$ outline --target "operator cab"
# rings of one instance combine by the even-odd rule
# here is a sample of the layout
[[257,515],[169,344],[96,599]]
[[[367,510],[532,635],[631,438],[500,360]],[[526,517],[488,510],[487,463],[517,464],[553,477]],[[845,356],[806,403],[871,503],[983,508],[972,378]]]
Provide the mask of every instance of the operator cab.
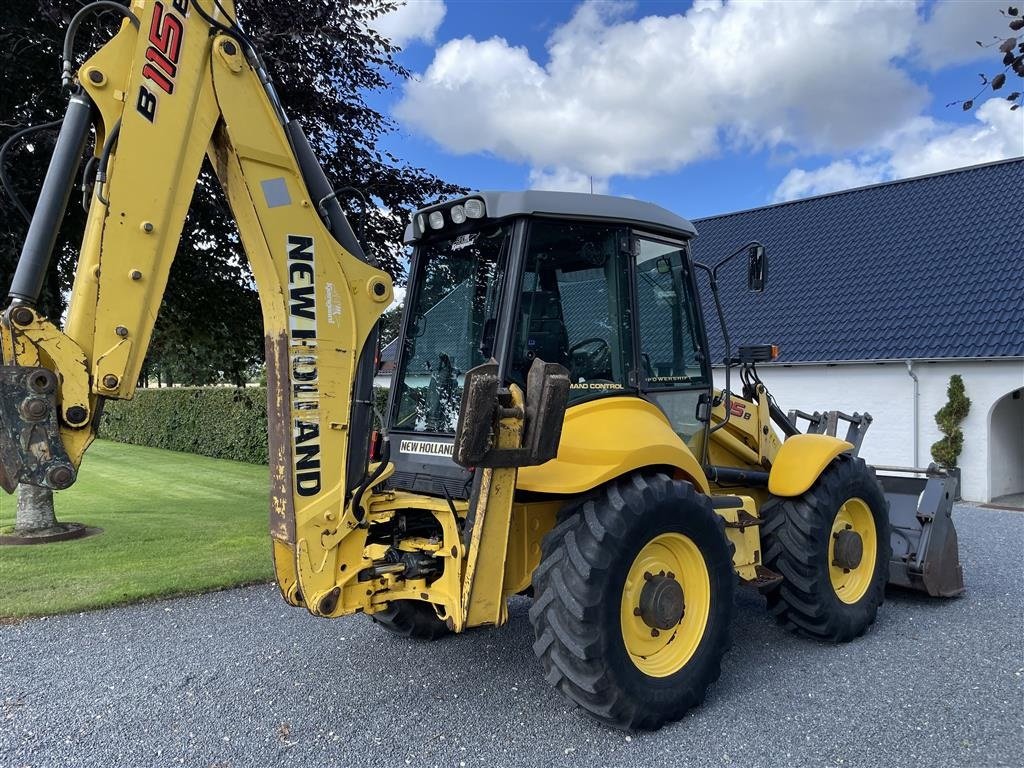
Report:
[[409,286],[400,337],[394,342],[396,366],[387,409],[394,465],[391,487],[467,499],[472,475],[450,459],[466,371],[494,357],[502,380],[525,386],[527,373],[535,357],[564,366],[570,373],[569,407],[595,398],[631,396],[648,399],[659,406],[683,440],[696,449],[706,426],[696,418],[698,400],[711,389],[711,376],[689,249],[695,231],[691,223],[658,206],[635,200],[588,194],[532,191],[512,193],[483,192],[418,211],[406,231],[406,243],[413,246]]

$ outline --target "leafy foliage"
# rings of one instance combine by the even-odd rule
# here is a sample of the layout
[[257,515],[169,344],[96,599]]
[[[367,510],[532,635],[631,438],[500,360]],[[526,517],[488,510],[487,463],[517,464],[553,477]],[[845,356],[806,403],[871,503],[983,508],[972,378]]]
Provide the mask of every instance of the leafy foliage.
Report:
[[[183,452],[256,464],[266,464],[268,460],[266,401],[266,388],[245,388],[217,387],[192,388],[175,387],[155,389],[139,389],[132,401],[110,401],[106,403],[100,437],[119,442]],[[378,408],[383,413],[388,393],[385,388],[376,388],[374,394]]]
[[[1007,82],[1007,75],[1015,76],[1020,80],[1024,80],[1024,40],[1015,34],[1006,37],[995,35],[990,43],[976,41],[978,46],[984,48],[995,48],[1002,54],[1001,61],[1003,69],[990,77],[980,72],[981,87],[972,99],[952,102],[948,107],[959,103],[964,111],[972,109],[977,99],[989,88],[993,91],[1000,91]],[[1006,19],[1010,19],[1007,26],[1014,34],[1024,29],[1024,18],[1021,17],[1019,8],[1011,5],[999,13]],[[1010,91],[1006,97],[1012,111],[1019,109],[1021,105],[1021,89]]]
[[379,325],[380,338],[382,347],[397,338],[400,332],[401,318],[404,307],[404,303],[399,303],[387,310],[380,318]]
[[966,397],[964,384],[961,375],[952,375],[947,390],[947,403],[935,413],[935,420],[944,436],[931,446],[931,453],[934,460],[944,467],[957,467],[957,459],[963,448],[963,432],[959,426],[969,412],[971,401]]
[[262,388],[234,388],[226,387],[192,388],[174,388],[138,390],[132,401],[111,401],[106,404],[103,422],[99,432],[101,437],[121,442],[265,465],[268,459],[266,411],[266,390]]
[[[358,188],[370,199],[366,210],[351,197],[340,198],[366,250],[399,280],[402,231],[411,211],[427,202],[462,190],[402,161],[380,145],[397,126],[369,103],[367,97],[410,75],[394,58],[398,49],[368,26],[373,19],[395,7],[395,3],[373,0],[326,3],[315,0],[250,0],[240,3],[239,19],[267,62],[285,109],[302,123],[329,179],[338,187]],[[232,219],[218,184],[207,165],[199,179],[168,284],[143,375],[167,383],[199,385],[223,381],[241,385],[252,365],[263,358],[262,318],[256,292]],[[66,22],[86,0],[13,0],[5,4],[5,19],[0,33],[0,142],[21,128],[61,117],[66,101],[58,85],[58,65]],[[73,196],[40,306],[51,318],[59,318],[64,309],[62,297],[70,289],[85,215]],[[8,165],[20,198],[31,209],[47,165],[54,134],[15,147]],[[9,285],[27,226],[6,196],[0,200],[0,284]],[[117,21],[112,13],[86,20],[77,38],[77,64],[110,37]]]

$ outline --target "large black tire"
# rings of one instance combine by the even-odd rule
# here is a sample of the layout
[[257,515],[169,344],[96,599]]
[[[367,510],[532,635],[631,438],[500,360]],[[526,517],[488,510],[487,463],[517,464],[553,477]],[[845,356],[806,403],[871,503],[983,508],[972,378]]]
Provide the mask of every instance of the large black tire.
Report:
[[[536,638],[533,648],[542,663],[547,681],[599,721],[621,729],[656,729],[703,702],[708,687],[719,677],[721,660],[729,646],[735,582],[730,544],[725,536],[723,520],[715,514],[707,497],[697,493],[689,483],[673,480],[663,474],[637,474],[616,482],[579,504],[544,538],[541,562],[533,576],[535,599],[529,614]],[[710,584],[707,618],[695,650],[675,673],[654,677],[641,670],[627,649],[623,626],[624,617],[623,598],[629,572],[639,553],[657,537],[674,533],[687,537],[697,550]],[[685,614],[671,630],[671,644],[683,630]]]
[[[826,468],[812,487],[798,498],[774,498],[763,506],[762,515],[766,520],[762,531],[764,564],[785,578],[766,593],[769,610],[781,624],[797,634],[828,642],[845,642],[862,635],[875,620],[878,609],[884,601],[891,551],[888,503],[873,471],[862,459],[842,454]],[[860,499],[867,504],[875,527],[876,541],[876,559],[862,596],[854,602],[846,602],[839,597],[830,577],[829,545],[833,538],[833,525],[841,506],[851,499]]]
[[387,608],[369,616],[375,623],[394,633],[411,639],[429,641],[437,640],[451,633],[449,627],[439,618],[431,605],[424,602],[409,600],[398,600],[390,603]]

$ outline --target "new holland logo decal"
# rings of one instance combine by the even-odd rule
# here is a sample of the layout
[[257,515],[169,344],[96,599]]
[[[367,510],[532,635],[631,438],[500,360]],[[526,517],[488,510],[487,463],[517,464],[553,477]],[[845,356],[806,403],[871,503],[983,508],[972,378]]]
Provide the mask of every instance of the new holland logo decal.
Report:
[[400,441],[399,450],[401,453],[449,457],[453,457],[454,443],[439,442],[404,439]]
[[293,434],[293,470],[295,489],[300,496],[314,496],[321,491],[321,477],[318,364],[317,353],[317,329],[314,242],[312,236],[288,235],[287,244],[290,367],[291,371]]

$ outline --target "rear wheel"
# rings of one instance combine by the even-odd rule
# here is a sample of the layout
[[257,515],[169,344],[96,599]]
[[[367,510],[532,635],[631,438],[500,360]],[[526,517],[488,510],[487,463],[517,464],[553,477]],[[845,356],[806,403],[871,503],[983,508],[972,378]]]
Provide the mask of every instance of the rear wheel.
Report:
[[842,455],[824,470],[815,485],[800,497],[776,499],[765,505],[762,514],[766,521],[763,529],[764,561],[767,566],[783,575],[783,581],[767,592],[768,606],[779,622],[800,634],[831,642],[843,642],[862,635],[875,619],[878,607],[883,603],[891,552],[887,502],[873,471],[859,458]]
[[721,659],[728,647],[735,578],[723,520],[713,512],[708,498],[697,493],[690,484],[661,475],[636,475],[611,485],[582,504],[545,537],[541,562],[533,576],[535,600],[529,614],[537,638],[533,648],[543,664],[547,681],[597,719],[618,728],[653,729],[678,718],[703,701],[707,689],[719,676]]
[[385,609],[369,616],[375,623],[396,634],[413,639],[433,641],[450,634],[451,630],[437,615],[433,607],[428,603],[409,600],[398,600],[390,603]]

